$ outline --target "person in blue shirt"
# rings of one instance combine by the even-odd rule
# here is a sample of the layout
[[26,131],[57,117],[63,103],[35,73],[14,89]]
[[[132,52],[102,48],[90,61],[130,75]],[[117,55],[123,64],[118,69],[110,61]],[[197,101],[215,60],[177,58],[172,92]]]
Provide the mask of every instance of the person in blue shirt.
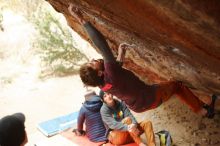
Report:
[[[106,136],[105,138],[106,129],[103,122],[101,117],[100,110],[103,104],[99,97],[94,91],[90,90],[85,94],[85,101],[81,107],[81,109],[80,109],[77,121],[77,129],[74,129],[75,134],[78,136],[80,136],[86,134],[90,141],[95,142],[103,142],[107,140]],[[85,122],[85,127],[83,127],[84,125]]]

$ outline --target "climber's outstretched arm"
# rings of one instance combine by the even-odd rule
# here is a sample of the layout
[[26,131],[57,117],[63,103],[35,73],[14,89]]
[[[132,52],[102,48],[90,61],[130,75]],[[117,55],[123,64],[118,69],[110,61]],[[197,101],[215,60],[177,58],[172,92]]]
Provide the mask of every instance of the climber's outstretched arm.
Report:
[[108,62],[111,61],[111,62],[116,60],[115,59],[104,37],[91,23],[87,22],[83,19],[82,13],[79,9],[75,7],[71,4],[70,5],[68,9],[71,15],[75,17],[79,23],[83,25],[89,36],[92,41],[98,49],[103,57],[104,61]]

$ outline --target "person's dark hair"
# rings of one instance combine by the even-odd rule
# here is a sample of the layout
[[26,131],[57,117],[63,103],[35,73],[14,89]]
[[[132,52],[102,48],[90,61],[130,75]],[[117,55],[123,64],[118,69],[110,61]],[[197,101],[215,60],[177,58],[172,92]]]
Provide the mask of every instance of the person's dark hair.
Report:
[[98,76],[98,71],[94,69],[86,63],[87,64],[83,64],[80,68],[80,77],[82,81],[86,86],[90,86],[95,87],[99,86],[103,84],[103,77]]
[[1,119],[0,120],[0,146],[18,146],[22,144],[25,140],[25,134],[26,136],[25,130],[25,126],[24,124],[25,120],[25,116],[21,113],[17,113],[15,114],[6,116]]

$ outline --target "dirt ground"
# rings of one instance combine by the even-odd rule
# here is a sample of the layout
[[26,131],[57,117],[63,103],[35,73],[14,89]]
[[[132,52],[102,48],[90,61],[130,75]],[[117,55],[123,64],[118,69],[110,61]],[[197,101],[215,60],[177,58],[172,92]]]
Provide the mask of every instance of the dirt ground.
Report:
[[23,112],[26,116],[26,129],[29,136],[29,143],[32,143],[33,140],[39,139],[46,138],[44,135],[37,130],[37,124],[44,121],[54,118],[59,116],[68,114],[79,109],[84,99],[83,96],[85,92],[80,80],[78,76],[71,76],[73,77],[57,78],[53,78],[42,81],[42,80],[33,81],[29,80],[23,81],[23,82],[19,80],[12,84],[11,85],[1,86],[0,91],[0,117],[17,112]]
[[36,131],[36,125],[40,122],[62,115],[70,113],[79,109],[83,100],[84,89],[79,78],[75,76],[71,77],[49,79],[44,81],[36,81],[33,85],[33,83],[22,81],[24,82],[18,82],[12,85],[8,85],[8,86],[0,89],[0,117],[5,116],[3,115],[10,114],[16,112],[21,112],[25,113],[26,117],[26,125],[28,133],[32,133]]
[[[83,95],[85,92],[83,87],[81,81],[78,76],[69,76],[71,77],[57,78],[53,78],[45,80],[44,81],[40,80],[34,81],[34,85],[29,81],[18,81],[13,84],[1,87],[0,92],[0,117],[9,114],[16,112],[21,112],[25,113],[26,117],[26,126],[28,135],[32,135],[37,132],[36,125],[41,122],[58,116],[63,115],[70,113],[79,109],[84,99]],[[172,137],[175,145],[180,146],[220,146],[220,131],[219,133],[220,125],[220,116],[218,113],[213,120],[203,118],[193,113],[175,97],[170,100],[158,108],[157,109],[146,112],[140,114],[134,113],[138,120],[148,119],[152,121],[154,127],[154,131],[157,132],[164,129],[170,131]]]

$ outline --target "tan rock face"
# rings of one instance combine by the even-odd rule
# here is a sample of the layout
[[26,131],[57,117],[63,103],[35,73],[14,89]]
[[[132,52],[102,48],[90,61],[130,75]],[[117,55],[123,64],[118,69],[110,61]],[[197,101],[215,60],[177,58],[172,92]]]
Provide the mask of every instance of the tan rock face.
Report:
[[182,80],[192,87],[194,87],[196,92],[203,95],[214,93],[220,93],[220,19],[219,15],[220,9],[220,1],[218,0],[203,1],[197,0],[192,1],[190,0],[119,0],[85,0],[81,1],[77,0],[47,0],[57,11],[64,14],[70,26],[84,38],[88,39],[87,35],[83,30],[83,29],[77,22],[68,12],[68,4],[71,2],[77,5],[85,12],[84,15],[85,19],[93,23],[105,36],[115,55],[116,55],[118,45],[123,42],[137,45],[133,50],[129,50],[125,66],[128,69],[134,72],[143,80],[148,83],[153,83],[168,80]]

